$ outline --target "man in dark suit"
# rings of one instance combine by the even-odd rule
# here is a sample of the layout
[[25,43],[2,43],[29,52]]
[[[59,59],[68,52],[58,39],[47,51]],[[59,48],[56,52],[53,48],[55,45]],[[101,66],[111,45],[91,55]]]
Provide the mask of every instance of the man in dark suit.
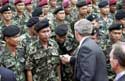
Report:
[[74,77],[75,81],[108,81],[106,69],[106,60],[104,55],[102,51],[98,46],[90,37],[92,32],[93,26],[91,22],[85,19],[84,19],[77,21],[75,24],[74,28],[75,32],[75,36],[76,38],[79,43],[78,49],[76,51],[74,56],[65,55],[61,56],[60,57],[62,61],[62,63],[65,63],[63,64],[70,62],[72,64],[74,64]]
[[115,77],[114,81],[125,81],[125,42],[123,43],[124,42],[119,42],[115,44],[114,44],[109,56],[110,56],[110,63],[112,67],[112,70],[116,73],[116,77]]
[[12,71],[2,67],[0,67],[0,81],[16,81],[16,76],[15,75]]

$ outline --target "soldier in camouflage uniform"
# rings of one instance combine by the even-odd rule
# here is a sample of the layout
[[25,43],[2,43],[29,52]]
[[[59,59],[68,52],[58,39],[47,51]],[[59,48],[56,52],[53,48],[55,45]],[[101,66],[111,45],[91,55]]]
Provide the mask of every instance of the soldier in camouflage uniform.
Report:
[[113,20],[110,18],[109,13],[109,5],[107,1],[101,1],[98,5],[99,9],[100,7],[100,12],[98,20],[99,20],[100,28],[101,26],[100,31],[104,34],[102,35],[107,35],[108,33],[108,29],[111,24],[112,24]]
[[7,44],[3,45],[3,48],[1,52],[0,53],[0,64],[1,64],[0,66],[2,66],[11,70],[15,73],[17,81],[26,81],[25,76],[25,51],[23,47],[22,47],[18,44],[19,40],[19,37],[18,37],[20,30],[17,26],[13,25],[11,25],[7,27],[3,30],[3,35],[4,35],[3,37],[6,43]]
[[65,20],[69,22],[67,23],[70,23],[70,25],[73,32],[74,30],[73,31],[74,27],[74,21],[77,15],[75,13],[78,11],[73,11],[71,6],[71,2],[68,0],[63,0],[62,5],[64,9],[65,13],[66,17],[65,15]]
[[101,46],[103,50],[105,55],[106,55],[107,67],[109,81],[113,81],[113,79],[115,75],[111,69],[111,68],[109,60],[109,54],[112,48],[112,45],[116,43],[117,42],[121,42],[122,40],[122,28],[123,26],[121,24],[115,23],[111,25],[108,30],[109,30],[109,37]]
[[117,1],[118,0],[109,0],[110,13],[111,18],[114,20],[115,20],[115,15],[117,11],[117,5],[116,7]]
[[124,40],[125,42],[125,10],[118,10],[115,16],[116,22],[117,23],[119,23],[123,25],[123,36],[122,40]]
[[88,14],[88,10],[86,9],[88,9],[88,5],[87,5],[86,1],[78,1],[78,3],[76,5],[78,9],[78,11],[77,20],[75,21],[77,21],[81,19],[86,18]]
[[24,34],[20,37],[22,41],[23,45],[23,46],[27,46],[28,45],[34,41],[38,40],[37,39],[37,35],[35,29],[34,31],[34,26],[38,21],[39,23],[39,18],[37,17],[33,17],[29,19],[27,23],[28,30],[27,33]]
[[28,57],[26,61],[26,68],[28,71],[27,70],[27,75],[28,81],[59,81],[59,63],[60,63],[59,59],[59,55],[57,49],[56,44],[53,40],[49,39],[51,31],[49,25],[48,20],[43,20],[39,22],[35,25],[35,29],[37,33],[39,38],[38,40],[33,42],[29,45],[29,49],[27,50],[28,56]]
[[65,13],[65,20],[69,22],[70,23],[72,23],[73,19],[72,21],[71,8],[71,4],[69,0],[63,0],[62,5],[64,9]]
[[0,39],[1,41],[2,34],[2,30],[3,30],[5,26],[13,25],[17,25],[17,24],[12,18],[13,14],[12,11],[12,7],[9,5],[7,4],[3,6],[0,10],[1,16],[2,18],[0,22]]
[[54,35],[55,31],[54,33],[56,27],[59,25],[64,24],[66,24],[68,27],[68,35],[72,36],[73,38],[71,27],[69,22],[65,20],[65,12],[63,8],[61,7],[59,7],[55,9],[54,14],[55,17],[52,22],[50,22],[51,27],[52,31],[52,35]]
[[32,17],[33,7],[32,0],[25,0],[26,13],[29,17],[30,19]]
[[26,22],[28,21],[29,17],[29,16],[24,13],[25,9],[24,11],[25,7],[25,5],[23,1],[21,0],[15,0],[14,5],[15,3],[16,13],[14,19],[18,24],[18,26],[19,26],[21,30],[21,34],[23,34],[27,31]]
[[57,0],[49,0],[49,13],[53,13],[57,6]]
[[86,1],[78,1],[76,4],[76,9],[71,11],[71,15],[73,20],[73,23],[71,23],[72,30],[74,31],[74,26],[75,22],[81,19],[86,18],[88,13],[87,12],[87,6],[88,8]]
[[39,7],[41,7],[45,18],[49,19],[49,21],[52,21],[54,18],[53,14],[50,12],[49,11],[49,7],[48,0],[41,0],[39,3]]
[[[67,25],[63,24],[61,26],[60,24],[57,28],[56,26],[55,33],[56,33],[55,37],[53,37],[59,46],[59,54],[62,55],[66,54],[73,55],[74,50],[77,48],[77,43],[74,38],[67,36],[68,30],[68,29]],[[73,76],[73,72],[72,68],[70,64],[61,64],[61,77],[62,81],[72,81],[73,79],[72,80]]]

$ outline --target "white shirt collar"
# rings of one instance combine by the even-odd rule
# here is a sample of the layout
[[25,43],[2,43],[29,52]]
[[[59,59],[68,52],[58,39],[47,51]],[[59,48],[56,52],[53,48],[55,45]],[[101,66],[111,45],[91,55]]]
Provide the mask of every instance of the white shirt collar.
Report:
[[116,75],[116,77],[114,81],[118,81],[118,79],[120,79],[125,73],[125,71],[123,71],[119,73]]
[[81,40],[79,45],[78,48],[80,48],[82,44],[85,40],[86,39],[90,37],[88,36],[86,36],[81,39],[83,40]]

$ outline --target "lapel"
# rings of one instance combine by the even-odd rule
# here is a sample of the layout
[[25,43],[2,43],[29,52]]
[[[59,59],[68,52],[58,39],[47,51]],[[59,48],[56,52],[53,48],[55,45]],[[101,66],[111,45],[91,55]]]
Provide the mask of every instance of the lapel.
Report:
[[74,69],[74,77],[76,77],[77,71],[78,67],[77,69],[78,63],[78,59],[79,51],[84,44],[85,44],[88,39],[89,41],[89,38],[86,38],[82,43],[80,47],[78,49],[78,46],[74,53],[74,55],[76,58]]

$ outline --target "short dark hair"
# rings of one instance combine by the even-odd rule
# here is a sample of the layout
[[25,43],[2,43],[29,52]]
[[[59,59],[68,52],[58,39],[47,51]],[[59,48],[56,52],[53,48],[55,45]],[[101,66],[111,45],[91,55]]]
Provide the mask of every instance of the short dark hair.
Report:
[[125,48],[125,43],[122,42],[118,43],[114,44],[113,48],[114,46],[113,57],[118,60],[119,64],[123,67],[125,67],[125,53],[124,46]]

